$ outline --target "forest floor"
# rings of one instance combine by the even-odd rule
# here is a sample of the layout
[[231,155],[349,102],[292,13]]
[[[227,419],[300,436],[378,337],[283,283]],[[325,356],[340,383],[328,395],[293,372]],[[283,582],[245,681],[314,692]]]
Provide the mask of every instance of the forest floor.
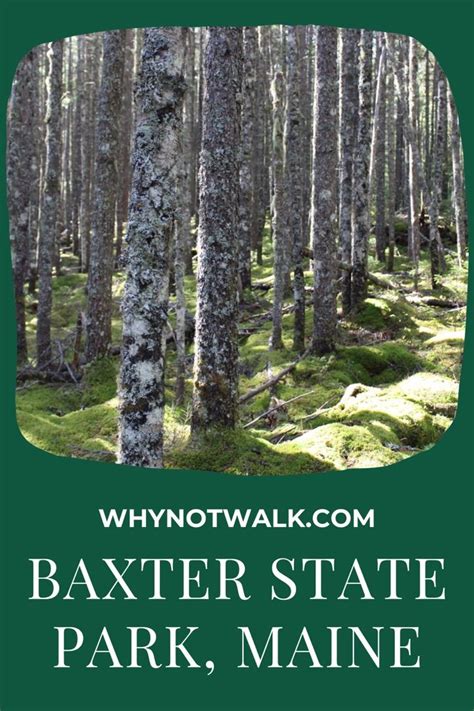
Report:
[[[291,474],[389,465],[434,446],[453,421],[456,409],[464,339],[467,269],[457,267],[455,255],[447,254],[448,269],[434,293],[431,289],[427,255],[422,257],[418,292],[411,291],[413,284],[412,266],[401,248],[397,249],[394,273],[384,275],[384,267],[370,257],[369,271],[392,283],[397,289],[371,285],[365,306],[353,320],[339,319],[339,344],[334,354],[322,357],[306,356],[285,378],[240,406],[241,426],[234,432],[192,440],[189,427],[192,389],[192,354],[188,360],[185,404],[181,407],[174,406],[175,352],[172,344],[168,351],[167,362],[165,432],[166,467],[229,472],[242,475]],[[22,434],[31,444],[56,455],[114,462],[117,445],[117,379],[119,359],[116,355],[84,367],[79,383],[48,384],[32,380],[20,384],[17,390],[17,419]],[[266,381],[298,357],[292,349],[293,315],[288,307],[283,319],[284,350],[272,352],[267,348],[271,330],[272,276],[271,244],[266,234],[263,265],[252,265],[253,286],[241,304],[240,339],[240,390],[242,395]],[[67,260],[63,275],[54,279],[53,314],[53,338],[61,343],[66,357],[70,356],[77,314],[85,307],[87,274],[79,274],[73,256]],[[121,330],[119,304],[125,277],[121,273],[114,275],[114,299],[113,344],[120,345]],[[30,352],[34,352],[36,297],[27,297],[28,332]],[[186,279],[187,310],[195,311],[195,278],[189,275]],[[307,334],[312,328],[311,287],[312,273],[307,271]],[[447,308],[425,303],[429,296],[454,303]],[[251,422],[276,405],[280,408]],[[169,319],[173,322],[173,294]]]

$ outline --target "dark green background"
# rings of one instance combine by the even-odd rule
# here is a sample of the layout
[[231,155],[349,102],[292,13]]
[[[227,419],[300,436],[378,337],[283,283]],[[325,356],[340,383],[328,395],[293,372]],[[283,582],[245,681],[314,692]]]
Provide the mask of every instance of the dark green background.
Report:
[[[472,709],[473,627],[473,544],[472,419],[469,396],[473,380],[472,329],[468,328],[459,413],[453,426],[435,449],[389,468],[298,477],[248,478],[207,473],[137,470],[112,465],[57,458],[32,447],[21,438],[15,423],[14,382],[15,361],[13,288],[10,273],[5,185],[2,179],[1,299],[3,344],[1,348],[2,438],[2,576],[1,707],[4,711],[70,709],[303,709],[468,711]],[[359,27],[411,34],[433,51],[449,77],[458,106],[464,143],[467,187],[472,211],[474,117],[472,92],[473,2],[351,2],[251,1],[241,2],[145,2],[93,0],[78,2],[10,2],[5,5],[2,42],[2,158],[5,153],[5,110],[13,74],[20,57],[34,45],[70,35],[116,28],[161,25],[309,23]],[[248,602],[178,602],[172,592],[168,602],[30,602],[31,576],[28,557],[51,557],[70,575],[80,557],[91,560],[103,557],[239,557],[247,563],[252,599]],[[266,635],[271,625],[285,626],[294,636],[302,625],[315,628],[333,625],[409,625],[421,627],[420,649],[423,665],[420,670],[377,670],[368,664],[360,670],[238,670],[240,646],[235,627],[246,624]],[[341,567],[356,556],[369,567],[377,557],[445,557],[447,599],[443,602],[405,600],[398,602],[312,602],[302,597],[296,602],[270,603],[270,562],[277,557],[335,557]],[[54,625],[75,625],[95,635],[105,623],[112,632],[128,625],[201,626],[201,644],[192,648],[200,660],[214,659],[217,668],[210,678],[202,670],[54,670],[55,646]],[[376,508],[376,529],[294,530],[103,530],[97,515],[97,507],[279,507]],[[379,585],[373,587],[381,596],[387,593]]]

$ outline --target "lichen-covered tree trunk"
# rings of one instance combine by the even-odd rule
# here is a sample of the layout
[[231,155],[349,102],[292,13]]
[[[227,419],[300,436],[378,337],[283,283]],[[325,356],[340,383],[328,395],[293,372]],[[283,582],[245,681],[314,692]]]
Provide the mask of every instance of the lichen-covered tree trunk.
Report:
[[122,304],[123,332],[119,393],[119,462],[136,466],[163,467],[164,371],[171,241],[176,209],[176,184],[178,161],[178,148],[184,90],[183,67],[183,47],[180,28],[146,28],[144,37],[141,70],[136,89],[137,114],[133,158],[133,172],[126,241],[126,281]]
[[103,56],[100,85],[98,95],[95,146],[95,175],[92,206],[93,206],[88,278],[88,299],[86,319],[86,359],[90,361],[106,354],[111,340],[113,251],[116,195],[118,173],[117,166],[119,154],[119,120],[121,105],[125,47],[125,30],[108,32],[103,33]]
[[33,66],[31,118],[32,129],[31,134],[30,192],[29,205],[29,219],[28,236],[29,242],[28,287],[29,293],[34,293],[36,285],[37,273],[37,255],[40,206],[41,172],[41,154],[43,142],[43,127],[40,91],[40,74],[41,54],[40,47],[32,49],[33,61]]
[[89,255],[93,196],[92,191],[95,135],[96,76],[100,61],[99,45],[100,35],[88,35],[85,42],[84,63],[84,70],[83,79],[85,88],[83,101],[82,130],[82,158],[81,197],[80,220],[81,227],[80,240],[80,266],[82,272],[87,272],[89,265]]
[[125,31],[123,76],[120,112],[120,137],[118,161],[118,185],[116,207],[116,229],[115,262],[119,264],[122,246],[123,232],[127,222],[129,193],[131,180],[131,164],[130,157],[131,151],[132,115],[134,72],[134,49],[135,31],[130,29]]
[[254,204],[257,200],[254,167],[254,139],[257,107],[256,102],[256,65],[258,45],[257,40],[257,29],[253,27],[246,27],[243,31],[244,60],[242,90],[241,143],[240,187],[239,196],[239,275],[241,288],[245,289],[251,287],[251,248],[254,237]]
[[197,304],[192,431],[196,432],[215,427],[234,427],[238,418],[238,337],[237,326],[238,312],[237,289],[238,267],[238,247],[237,243],[239,171],[238,156],[240,141],[240,97],[243,58],[241,29],[212,27],[207,29],[207,38],[204,54],[204,81],[202,137],[199,178],[199,207]]
[[446,108],[446,82],[444,74],[438,66],[437,79],[437,91],[436,130],[433,149],[433,166],[431,184],[431,205],[430,224],[433,219],[435,230],[435,239],[431,239],[432,265],[432,271],[433,275],[438,272],[445,272],[446,266],[443,245],[440,238],[438,226],[439,214],[439,208],[442,197],[443,181],[444,147],[445,143],[446,121],[447,117]]
[[186,310],[185,283],[186,261],[190,251],[191,194],[192,166],[194,159],[192,150],[193,134],[194,94],[189,88],[193,78],[194,64],[194,53],[193,30],[189,28],[183,28],[182,34],[185,45],[185,77],[187,85],[183,109],[183,123],[179,162],[178,187],[178,199],[180,207],[176,214],[175,230],[174,275],[176,302],[176,319],[175,326],[176,360],[175,399],[177,405],[183,405],[185,390],[186,364]]
[[459,123],[459,119],[453,95],[450,88],[448,90],[448,102],[449,120],[451,128],[452,173],[453,174],[452,199],[454,210],[457,240],[457,248],[458,262],[461,267],[466,258],[466,233],[465,212],[464,205],[465,201],[461,149],[461,145]]
[[394,95],[394,83],[393,72],[389,71],[387,78],[387,99],[386,114],[387,122],[386,127],[387,149],[387,211],[388,233],[387,271],[392,272],[394,268],[395,238],[395,214],[396,192],[395,178],[396,124],[396,103]]
[[288,206],[289,254],[294,270],[293,290],[294,298],[294,331],[293,335],[294,349],[299,352],[304,351],[305,327],[305,299],[304,286],[303,235],[303,131],[300,94],[301,88],[301,73],[303,68],[301,27],[288,26],[286,35],[287,97],[284,138],[285,142],[285,151],[284,180]]
[[[341,155],[340,164],[339,211],[339,242],[342,261],[347,264],[351,264],[352,258],[352,183],[353,159],[358,119],[358,52],[360,36],[360,30],[344,29],[342,33],[341,82],[340,135],[340,149]],[[351,274],[349,270],[343,270],[341,276],[341,287],[342,307],[344,315],[349,314],[351,307]]]
[[[420,210],[419,179],[418,175],[419,167],[415,161],[413,147],[410,141],[408,148],[408,173],[410,220],[408,227],[408,248],[409,254],[415,266],[415,288],[418,284],[418,267],[420,248],[419,218]],[[408,119],[416,141],[417,135],[418,102],[417,99],[417,75],[418,71],[417,52],[417,41],[410,37],[409,42],[408,71]]]
[[84,37],[76,37],[75,94],[73,108],[73,125],[71,149],[72,169],[72,184],[71,189],[72,211],[72,235],[73,251],[74,255],[79,256],[80,242],[80,212],[81,196],[82,174],[82,132],[81,128],[82,106],[82,102],[84,93],[83,84],[83,67],[84,45]]
[[332,27],[317,27],[317,43],[315,89],[314,138],[312,228],[312,237],[314,261],[314,312],[312,350],[319,355],[329,352],[334,348],[337,322],[336,301],[337,258],[336,251],[337,188],[338,150],[337,152],[338,123],[337,29]]
[[25,326],[25,305],[24,286],[28,271],[29,255],[29,215],[31,147],[32,115],[33,110],[32,99],[34,76],[34,52],[29,52],[22,60],[17,69],[12,89],[9,111],[7,170],[9,219],[16,306],[17,361],[18,365],[24,364],[27,359],[27,346]]
[[353,244],[352,267],[352,287],[351,308],[357,311],[366,296],[367,284],[367,273],[368,243],[370,222],[369,213],[369,170],[371,139],[371,101],[372,67],[371,55],[372,47],[372,35],[370,31],[363,30],[361,34],[359,61],[359,119],[356,146],[354,152],[353,177]]
[[379,36],[380,51],[379,68],[377,83],[377,91],[374,133],[374,170],[375,216],[376,217],[375,230],[376,255],[379,262],[385,263],[386,239],[386,227],[385,182],[386,160],[386,77],[385,44],[383,36]]
[[273,112],[272,153],[273,194],[271,210],[274,263],[273,267],[274,277],[272,320],[272,331],[269,345],[272,350],[283,348],[281,320],[284,296],[286,272],[288,234],[288,229],[284,180],[284,78],[281,69],[277,66],[271,87]]
[[49,46],[48,55],[46,134],[46,158],[41,205],[41,214],[38,253],[38,271],[39,289],[37,319],[37,368],[44,369],[50,364],[52,356],[51,343],[52,274],[52,269],[55,241],[57,237],[59,203],[60,199],[61,135],[61,107],[63,50],[62,41],[56,41]]

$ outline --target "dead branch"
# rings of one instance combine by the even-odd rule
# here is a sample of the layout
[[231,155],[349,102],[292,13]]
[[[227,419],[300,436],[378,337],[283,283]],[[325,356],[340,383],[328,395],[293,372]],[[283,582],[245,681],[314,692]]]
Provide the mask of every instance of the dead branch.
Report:
[[262,413],[252,420],[243,426],[244,429],[248,428],[254,424],[261,419],[289,404],[315,393],[315,390],[311,390],[293,397],[288,400],[284,401],[280,401],[279,404],[269,409]]
[[242,395],[239,399],[239,404],[243,404],[257,395],[266,389],[271,387],[296,368],[297,365],[311,352],[309,347],[304,353],[282,370],[264,383]]

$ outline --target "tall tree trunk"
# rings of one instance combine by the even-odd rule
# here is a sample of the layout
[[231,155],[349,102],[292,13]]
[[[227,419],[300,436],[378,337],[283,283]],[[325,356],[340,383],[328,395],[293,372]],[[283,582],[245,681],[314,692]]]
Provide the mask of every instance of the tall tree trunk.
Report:
[[122,305],[123,321],[123,336],[119,396],[119,461],[128,465],[155,467],[163,467],[164,372],[171,240],[176,208],[177,148],[179,137],[184,89],[182,36],[180,28],[151,28],[145,30],[140,77],[136,88],[137,116],[133,158],[133,174],[126,244],[126,283]]
[[200,162],[198,251],[199,255],[197,297],[195,360],[192,426],[193,433],[211,427],[234,427],[238,418],[238,342],[237,323],[238,313],[237,290],[238,264],[237,240],[238,208],[236,198],[239,186],[238,152],[240,141],[240,96],[242,76],[242,31],[238,28],[210,27],[208,31],[204,57],[204,86],[202,142]]
[[22,366],[27,360],[27,346],[25,324],[25,304],[24,285],[28,273],[29,255],[29,209],[30,187],[30,165],[32,157],[31,140],[33,108],[32,103],[34,88],[34,54],[30,51],[22,60],[17,69],[11,94],[8,139],[8,151],[7,166],[9,218],[16,305],[17,363]]
[[[419,219],[420,211],[419,180],[418,174],[419,170],[419,166],[415,161],[413,145],[409,142],[408,151],[409,158],[408,165],[409,204],[410,220],[408,226],[408,248],[409,254],[415,265],[415,288],[418,288],[418,270],[420,247]],[[418,116],[417,83],[418,66],[417,59],[417,41],[410,37],[409,42],[408,71],[408,120],[417,143],[417,120]]]
[[76,37],[76,57],[75,80],[75,95],[73,109],[74,114],[73,121],[73,129],[71,150],[72,168],[72,184],[71,189],[72,211],[72,232],[73,254],[79,257],[80,253],[80,213],[82,182],[82,128],[81,124],[82,112],[82,104],[84,97],[83,79],[84,71],[84,37]]
[[32,49],[33,59],[33,74],[31,116],[32,127],[31,144],[31,157],[30,174],[29,225],[28,230],[29,246],[28,269],[28,289],[30,293],[34,293],[36,287],[37,271],[37,257],[40,197],[41,193],[41,154],[44,141],[43,130],[43,120],[40,91],[41,71],[41,55],[40,46]]
[[113,249],[115,214],[115,202],[118,176],[117,165],[119,149],[119,120],[121,104],[125,47],[125,30],[108,32],[103,33],[103,43],[104,47],[100,85],[97,104],[97,115],[95,145],[95,160],[92,225],[88,277],[88,298],[86,322],[86,359],[90,361],[106,354],[111,340],[112,299]]
[[257,29],[253,27],[246,27],[243,31],[244,65],[243,70],[242,97],[241,144],[240,185],[239,200],[239,275],[241,288],[245,289],[251,287],[251,248],[254,237],[254,203],[257,197],[254,176],[254,139],[257,107],[256,102],[256,65],[258,45],[257,40]]
[[377,87],[376,112],[374,118],[374,164],[373,173],[374,177],[375,211],[376,220],[375,227],[376,254],[378,261],[384,263],[386,246],[385,191],[386,149],[386,68],[385,45],[383,35],[379,35],[380,53]]
[[46,159],[41,209],[38,261],[39,292],[37,318],[37,365],[39,369],[46,368],[52,360],[51,338],[52,278],[52,269],[55,241],[57,236],[61,178],[60,174],[61,160],[61,108],[63,51],[62,40],[50,44],[48,52],[46,137]]
[[288,26],[286,35],[287,97],[285,129],[284,135],[285,143],[285,152],[284,181],[288,204],[289,256],[294,267],[293,293],[294,297],[294,330],[293,339],[294,349],[299,352],[304,351],[305,329],[305,309],[303,241],[303,132],[300,92],[301,88],[301,73],[303,68],[302,47],[302,27]]
[[332,27],[317,27],[317,40],[314,130],[313,197],[312,235],[314,258],[314,313],[312,351],[319,355],[329,352],[334,348],[337,322],[336,301],[336,281],[337,273],[336,240],[335,231],[337,215],[337,142],[338,88],[337,65],[337,29]]
[[431,205],[432,209],[430,218],[435,224],[437,238],[431,241],[433,285],[435,281],[434,274],[438,272],[444,273],[446,266],[443,246],[439,234],[438,224],[439,218],[440,203],[442,198],[443,180],[444,152],[447,112],[446,111],[446,82],[444,74],[438,66],[436,87],[437,87],[436,131],[434,139],[433,156],[433,165],[431,187]]
[[448,107],[451,132],[452,170],[453,176],[452,197],[454,208],[455,221],[457,240],[457,248],[458,262],[461,267],[466,258],[466,229],[464,203],[465,202],[463,173],[462,168],[461,145],[460,137],[459,120],[453,95],[450,89],[448,89]]
[[[342,261],[347,264],[352,264],[352,190],[353,164],[355,141],[357,134],[358,112],[358,50],[360,38],[360,30],[343,29],[342,34],[341,82],[340,137],[341,159],[340,157],[339,222],[340,248]],[[343,314],[347,315],[351,308],[351,271],[343,270],[341,276],[341,290]]]
[[122,92],[120,110],[120,138],[118,160],[118,185],[116,207],[116,231],[115,262],[118,267],[122,246],[122,239],[128,216],[128,206],[131,177],[131,165],[130,156],[131,152],[133,88],[134,80],[134,44],[135,34],[133,30],[125,30],[124,52],[125,56],[123,70]]
[[396,145],[396,122],[397,124],[396,111],[397,103],[394,96],[394,83],[393,72],[388,72],[387,87],[387,104],[386,108],[387,118],[386,134],[387,140],[387,177],[388,181],[387,198],[388,245],[387,266],[387,272],[393,272],[394,266],[395,240],[395,215],[396,193],[395,177]]
[[281,69],[277,65],[271,88],[273,109],[272,162],[273,184],[272,215],[272,234],[274,250],[274,281],[272,319],[272,331],[270,341],[270,349],[275,350],[283,347],[281,321],[284,296],[287,258],[288,254],[288,231],[285,188],[284,183],[284,77]]
[[371,95],[372,73],[371,51],[372,45],[372,32],[363,30],[361,34],[359,62],[359,118],[357,140],[354,154],[353,177],[353,229],[352,292],[351,305],[352,309],[358,309],[366,297],[367,281],[368,242],[370,225],[369,206],[368,194],[371,128]]

